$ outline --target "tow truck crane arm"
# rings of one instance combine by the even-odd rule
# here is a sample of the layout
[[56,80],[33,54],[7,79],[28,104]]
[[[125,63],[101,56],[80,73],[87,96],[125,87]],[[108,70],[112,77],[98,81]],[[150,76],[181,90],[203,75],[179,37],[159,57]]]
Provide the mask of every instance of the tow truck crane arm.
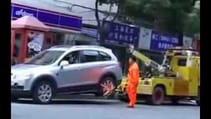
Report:
[[138,59],[142,61],[148,66],[150,66],[155,69],[161,72],[163,71],[164,67],[156,62],[152,60],[146,56],[142,53],[141,53],[138,51],[134,50],[134,47],[132,46],[129,47],[129,52]]

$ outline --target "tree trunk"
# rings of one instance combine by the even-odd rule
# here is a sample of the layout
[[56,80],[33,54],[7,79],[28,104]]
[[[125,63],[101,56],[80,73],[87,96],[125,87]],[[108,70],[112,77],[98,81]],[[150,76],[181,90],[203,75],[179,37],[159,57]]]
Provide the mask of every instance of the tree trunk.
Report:
[[97,39],[101,40],[100,41],[100,45],[102,43],[101,38],[101,29],[100,31],[101,27],[99,16],[99,13],[98,8],[99,0],[96,0],[95,3],[95,15],[97,23]]

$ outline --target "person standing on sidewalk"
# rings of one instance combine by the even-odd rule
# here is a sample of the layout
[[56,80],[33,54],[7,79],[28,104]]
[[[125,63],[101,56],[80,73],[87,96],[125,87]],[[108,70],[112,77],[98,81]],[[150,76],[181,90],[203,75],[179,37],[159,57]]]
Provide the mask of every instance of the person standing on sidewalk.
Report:
[[136,58],[134,57],[130,57],[129,60],[129,68],[127,78],[128,78],[127,87],[127,92],[129,99],[129,103],[128,107],[130,108],[134,108],[136,103],[137,89],[137,88],[139,81],[139,74],[140,72],[139,67],[136,61]]

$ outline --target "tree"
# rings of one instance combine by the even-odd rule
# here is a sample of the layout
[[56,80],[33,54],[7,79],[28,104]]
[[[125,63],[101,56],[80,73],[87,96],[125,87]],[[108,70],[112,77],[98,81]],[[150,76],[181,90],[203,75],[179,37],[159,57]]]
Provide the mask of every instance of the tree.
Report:
[[[105,27],[104,29],[104,25],[101,21],[99,17],[99,11],[98,6],[104,4],[109,4],[110,6],[110,11],[111,9],[111,8],[115,3],[118,7],[116,15],[114,15],[113,19],[111,21],[113,22],[117,17],[119,13],[120,7],[119,8],[120,4],[121,2],[122,4],[121,0],[96,0],[95,3],[95,15],[97,23],[98,29],[98,34],[100,41],[101,44],[105,43],[104,42],[104,37],[103,37],[106,31]],[[107,17],[111,16],[111,14],[107,14],[107,16],[102,19],[104,20],[102,21],[106,20]]]
[[153,24],[156,29],[160,31],[174,33],[182,33],[183,31],[183,27],[186,21],[188,13],[192,12],[194,0],[126,0],[125,12],[124,14],[131,17],[131,19],[141,19],[145,21],[147,21]]
[[[199,31],[200,23],[199,24],[200,18],[200,17],[196,15],[190,16],[190,13],[193,13],[194,9],[194,6],[197,0],[118,0],[95,0],[104,4],[114,4],[119,3],[118,6],[118,16],[123,16],[128,18],[133,22],[136,24],[141,25],[148,25],[148,27],[150,22],[151,29],[152,28],[158,30],[162,32],[172,33],[174,34],[176,33],[181,35],[182,37],[183,32],[191,33]],[[147,21],[146,24],[143,24],[143,21]]]
[[199,5],[196,4],[195,7],[191,13],[189,14],[187,20],[186,18],[186,23],[184,27],[184,33],[186,34],[193,35],[197,33],[200,33],[200,1],[198,1],[199,3]]

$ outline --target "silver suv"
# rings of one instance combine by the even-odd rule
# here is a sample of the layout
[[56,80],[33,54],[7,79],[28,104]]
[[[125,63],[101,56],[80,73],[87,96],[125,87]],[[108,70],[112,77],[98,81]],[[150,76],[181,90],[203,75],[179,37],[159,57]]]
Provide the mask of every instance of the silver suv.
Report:
[[93,93],[99,96],[110,96],[114,91],[119,81],[122,77],[122,71],[118,61],[116,57],[111,50],[104,47],[98,46],[89,46],[91,45],[83,46],[66,46],[55,46],[40,53],[32,58],[28,61],[22,64],[11,66],[11,80],[12,100],[16,100],[22,97],[32,97],[35,103],[49,103],[53,97],[57,94],[74,94],[89,93]]

